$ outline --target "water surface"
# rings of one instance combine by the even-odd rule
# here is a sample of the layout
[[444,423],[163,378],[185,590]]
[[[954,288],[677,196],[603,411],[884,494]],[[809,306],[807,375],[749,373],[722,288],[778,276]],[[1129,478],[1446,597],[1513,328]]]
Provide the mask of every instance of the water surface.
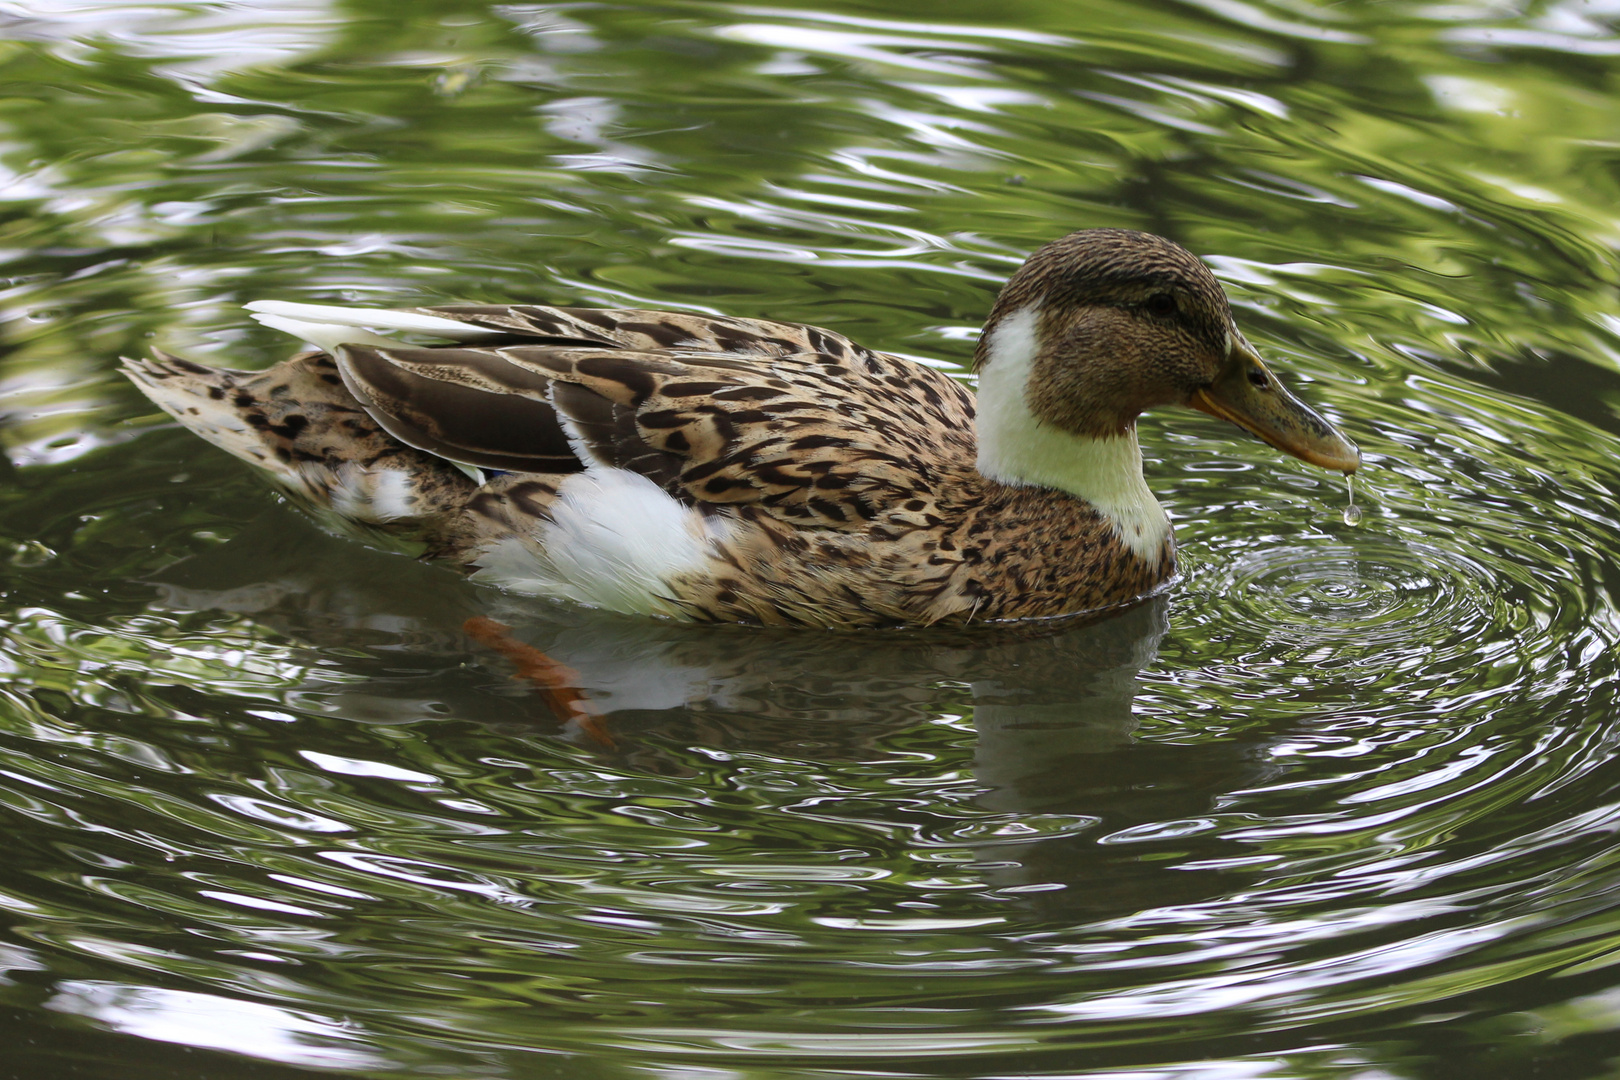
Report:
[[[1620,777],[1614,764],[1620,465],[1618,10],[1611,3],[1101,2],[481,4],[370,0],[164,4],[32,0],[0,5],[0,802],[10,849],[0,875],[0,1020],[10,1074],[102,1077],[1049,1078],[1607,1077],[1620,1053]],[[263,367],[291,347],[240,311],[253,298],[394,304],[524,300],[696,310],[810,322],[960,371],[998,283],[1040,242],[1094,224],[1154,229],[1209,258],[1251,340],[1364,448],[1359,528],[1345,526],[1343,484],[1191,411],[1144,419],[1149,480],[1176,518],[1185,576],[1168,596],[1100,624],[1020,632],[838,636],[680,627],[513,599],[319,531],[242,466],[164,421],[114,369],[153,345],[209,362]],[[602,733],[564,724],[508,661],[461,631],[471,616],[493,617],[573,669],[608,718]]]

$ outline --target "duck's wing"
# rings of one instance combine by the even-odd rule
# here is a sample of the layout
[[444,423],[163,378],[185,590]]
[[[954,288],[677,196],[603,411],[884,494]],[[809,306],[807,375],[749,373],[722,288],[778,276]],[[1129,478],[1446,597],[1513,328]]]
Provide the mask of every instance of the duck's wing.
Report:
[[[486,468],[543,473],[569,473],[593,464],[635,471],[688,505],[747,507],[798,527],[860,528],[879,516],[929,523],[941,477],[973,466],[973,401],[967,389],[937,370],[855,346],[840,336],[806,327],[660,313],[640,313],[662,322],[621,318],[597,329],[618,339],[592,348],[565,344],[516,344],[422,347],[346,344],[336,350],[344,381],[372,416],[394,436],[427,452]],[[436,316],[494,311],[480,322],[522,319],[538,338],[571,342],[608,313],[507,307],[496,309],[433,309]]]

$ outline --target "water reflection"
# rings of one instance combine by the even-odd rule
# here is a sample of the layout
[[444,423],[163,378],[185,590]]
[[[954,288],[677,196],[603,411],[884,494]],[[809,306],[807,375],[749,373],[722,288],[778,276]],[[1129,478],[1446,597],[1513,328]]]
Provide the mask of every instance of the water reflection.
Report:
[[[1128,913],[1144,887],[1163,899],[1191,900],[1212,886],[1197,875],[1118,857],[1096,838],[1206,814],[1223,791],[1260,781],[1268,768],[1242,739],[1197,747],[1138,744],[1133,706],[1142,669],[1153,662],[1169,621],[1164,597],[1101,621],[943,632],[913,631],[841,635],[687,626],[520,600],[470,586],[441,569],[365,551],[276,512],[226,544],[167,568],[157,580],[161,610],[234,612],[312,647],[368,653],[388,671],[321,692],[324,712],[368,724],[411,723],[431,716],[471,718],[497,731],[530,730],[563,738],[611,768],[676,777],[693,777],[692,750],[724,758],[740,755],[842,766],[886,759],[884,744],[922,723],[947,723],[972,734],[967,776],[973,802],[992,813],[934,830],[932,842],[967,844],[987,885],[1042,895],[1044,910],[1091,918]],[[482,615],[502,619],[512,637],[560,664],[600,718],[599,730],[566,723],[495,652],[481,647],[462,630],[466,619]],[[485,673],[448,694],[443,672],[453,664]]]

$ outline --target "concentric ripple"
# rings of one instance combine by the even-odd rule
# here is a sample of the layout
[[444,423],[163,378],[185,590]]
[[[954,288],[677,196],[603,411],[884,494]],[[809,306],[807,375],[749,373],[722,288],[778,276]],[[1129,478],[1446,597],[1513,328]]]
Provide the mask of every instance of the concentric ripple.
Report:
[[1229,563],[1209,571],[1199,584],[1224,596],[1224,622],[1229,629],[1297,643],[1327,642],[1354,647],[1362,656],[1410,648],[1415,640],[1492,638],[1509,633],[1511,628],[1494,624],[1500,600],[1498,579],[1488,567],[1454,550],[1386,535],[1357,537],[1354,544],[1327,542],[1246,550]]
[[[1620,534],[1611,512],[1620,486],[1620,451],[1611,438],[1551,409],[1486,394],[1464,380],[1430,374],[1402,385],[1389,359],[1371,358],[1369,388],[1389,388],[1346,423],[1367,454],[1357,485],[1366,514],[1357,528],[1342,523],[1342,487],[1302,466],[1266,460],[1264,449],[1187,443],[1161,462],[1181,494],[1176,506],[1186,580],[1170,647],[1199,658],[1203,671],[1192,683],[1269,697],[1386,703],[1496,701],[1499,721],[1511,715],[1546,723],[1546,713],[1529,707],[1579,686],[1592,695],[1613,669],[1620,628],[1615,602]],[[1281,684],[1275,678],[1279,663],[1301,666]]]

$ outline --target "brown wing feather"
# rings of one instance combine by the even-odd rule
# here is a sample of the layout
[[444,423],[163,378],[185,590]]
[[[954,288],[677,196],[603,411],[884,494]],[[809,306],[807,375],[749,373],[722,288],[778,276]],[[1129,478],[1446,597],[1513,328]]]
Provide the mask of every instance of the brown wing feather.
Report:
[[[378,424],[405,444],[454,460],[488,468],[526,472],[565,473],[583,469],[546,398],[551,380],[503,361],[499,355],[481,350],[458,348],[395,350],[355,345],[338,349],[338,367],[345,385]],[[424,354],[432,359],[426,364],[409,362]]]
[[567,472],[581,468],[576,454],[643,474],[689,505],[748,507],[791,526],[858,530],[875,521],[924,528],[938,521],[935,493],[943,474],[972,467],[972,398],[965,388],[936,370],[854,346],[841,337],[807,327],[669,314],[510,307],[432,309],[484,325],[524,323],[539,337],[557,340],[583,333],[581,322],[624,341],[660,339],[657,351],[534,345],[409,348],[346,347],[345,369],[361,387],[364,404],[410,444],[478,464],[530,472]]

